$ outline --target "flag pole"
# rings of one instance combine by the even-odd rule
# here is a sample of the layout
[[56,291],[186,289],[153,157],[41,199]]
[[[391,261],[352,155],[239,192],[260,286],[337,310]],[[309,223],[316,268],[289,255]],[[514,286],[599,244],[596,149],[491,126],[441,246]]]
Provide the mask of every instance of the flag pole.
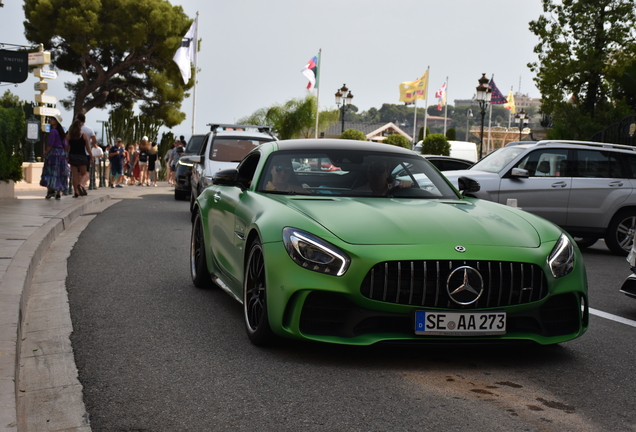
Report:
[[193,89],[193,97],[192,120],[192,135],[196,134],[195,133],[196,109],[196,99],[197,77],[198,51],[198,24],[199,12],[197,11],[195,19],[195,34],[194,41],[195,45],[194,50],[194,72],[193,76],[194,80]]
[[445,108],[444,131],[444,135],[446,135],[447,129],[447,108],[448,104],[447,104],[448,84],[448,75],[446,78],[446,87],[444,97]]
[[[509,119],[508,128],[512,127],[511,126],[512,112],[512,111],[513,110],[509,109]],[[511,93],[513,90],[513,86],[511,86]],[[508,102],[510,102],[509,100]]]
[[426,137],[427,121],[428,113],[427,115],[428,103],[428,85],[430,73],[430,66],[428,66],[427,69],[426,79],[427,81],[426,87],[425,104],[424,120],[423,131],[423,141]]
[[414,148],[417,142],[417,137],[416,133],[417,125],[417,96],[414,100],[414,121],[412,143],[412,149]]
[[318,136],[319,114],[319,106],[320,84],[320,79],[321,67],[322,49],[320,48],[319,50],[317,70],[316,83],[316,110],[315,133],[315,137],[317,140]]

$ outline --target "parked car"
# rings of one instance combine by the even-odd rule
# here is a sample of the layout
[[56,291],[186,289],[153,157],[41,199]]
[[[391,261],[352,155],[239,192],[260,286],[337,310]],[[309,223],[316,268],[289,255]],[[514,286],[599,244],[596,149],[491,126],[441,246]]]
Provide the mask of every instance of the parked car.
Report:
[[[450,157],[453,157],[468,160],[473,162],[473,163],[477,162],[478,158],[477,146],[475,143],[464,141],[457,141],[449,140],[450,148]],[[419,141],[413,149],[413,150],[421,154],[423,141]]]
[[204,138],[197,154],[183,158],[184,163],[193,164],[190,182],[191,193],[190,198],[190,210],[193,211],[194,201],[204,188],[211,184],[212,177],[219,170],[236,167],[246,154],[254,148],[263,143],[276,140],[269,127],[252,125],[215,124],[209,124],[211,130]]
[[[560,343],[582,335],[588,327],[587,281],[583,260],[571,237],[556,225],[518,209],[463,196],[427,160],[406,149],[388,145],[347,140],[305,139],[266,143],[252,150],[236,168],[216,172],[210,185],[195,200],[190,253],[190,269],[194,285],[201,288],[214,284],[242,303],[246,331],[251,343],[264,346],[277,337],[366,346],[380,341],[461,342],[533,341],[542,344]],[[341,171],[301,169],[313,158],[329,162]],[[463,178],[461,187],[474,191],[475,182]]]
[[206,135],[193,135],[188,142],[186,146],[183,154],[176,166],[175,179],[175,187],[174,194],[175,200],[185,200],[189,199],[191,192],[191,183],[190,185],[193,163],[189,162],[183,158],[190,155],[198,154],[200,148],[204,140]]
[[636,242],[633,242],[629,253],[627,259],[631,272],[625,280],[620,288],[620,292],[632,298],[636,298]]
[[474,163],[474,162],[464,159],[447,156],[437,155],[421,155],[432,163],[438,170],[443,171],[460,170],[464,170],[470,168]]
[[570,141],[540,141],[536,143],[507,146],[492,153],[467,170],[454,172],[448,171],[443,174],[456,185],[460,176],[470,177],[480,183],[480,190],[468,195],[504,204],[509,199],[516,199],[519,206],[558,225],[577,238],[580,247],[587,247],[603,237],[608,248],[615,254],[626,255],[630,250],[636,225],[636,196],[634,189],[636,182],[636,147],[602,143]]

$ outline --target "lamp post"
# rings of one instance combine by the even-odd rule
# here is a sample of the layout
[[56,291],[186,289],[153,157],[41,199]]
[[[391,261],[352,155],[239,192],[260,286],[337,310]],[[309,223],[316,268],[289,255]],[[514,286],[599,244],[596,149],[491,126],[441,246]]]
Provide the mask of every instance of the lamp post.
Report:
[[520,112],[516,114],[514,118],[515,124],[518,124],[519,132],[519,140],[523,139],[522,138],[522,130],[527,126],[529,121],[529,117],[522,107],[522,109]]
[[483,146],[484,140],[484,123],[485,119],[486,109],[490,102],[491,98],[491,94],[492,90],[489,85],[489,80],[485,77],[486,73],[483,73],[481,78],[478,81],[479,85],[476,89],[476,94],[475,99],[478,103],[480,108],[481,116],[481,133],[480,137],[479,158],[480,160],[482,157]]
[[467,109],[466,114],[467,119],[466,136],[465,141],[468,141],[469,133],[469,122],[472,117],[473,119],[473,113],[471,108]]
[[[99,160],[100,165],[99,174],[99,187],[106,187],[105,171],[106,165],[106,159],[107,155],[104,155],[100,161]],[[104,125],[108,122],[105,120],[98,120],[96,121],[102,124],[102,136],[101,134],[102,145],[105,149],[106,145],[104,131]]]
[[345,117],[346,106],[351,104],[354,96],[351,92],[346,86],[346,84],[343,84],[342,88],[339,89],[335,95],[336,101],[336,105],[340,108],[341,112],[341,122],[342,120],[341,135],[344,131]]

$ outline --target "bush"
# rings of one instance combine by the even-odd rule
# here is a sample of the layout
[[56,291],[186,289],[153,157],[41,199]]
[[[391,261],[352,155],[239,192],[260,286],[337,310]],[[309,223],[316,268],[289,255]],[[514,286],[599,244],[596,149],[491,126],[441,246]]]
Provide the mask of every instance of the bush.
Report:
[[363,132],[353,129],[346,129],[340,136],[341,139],[356,140],[365,141],[367,140],[366,136]]
[[409,149],[411,148],[411,145],[409,141],[403,136],[399,134],[393,134],[391,135],[390,135],[381,142],[387,144],[388,144]]
[[421,153],[423,154],[438,155],[450,156],[450,144],[447,139],[443,134],[429,134],[423,141]]
[[9,181],[20,181],[22,178],[22,162],[23,158],[20,148],[20,140],[26,135],[26,125],[24,112],[21,107],[9,107],[11,108],[0,107],[0,180]]
[[447,139],[451,141],[455,141],[456,139],[456,130],[455,128],[451,128],[447,130],[446,135]]

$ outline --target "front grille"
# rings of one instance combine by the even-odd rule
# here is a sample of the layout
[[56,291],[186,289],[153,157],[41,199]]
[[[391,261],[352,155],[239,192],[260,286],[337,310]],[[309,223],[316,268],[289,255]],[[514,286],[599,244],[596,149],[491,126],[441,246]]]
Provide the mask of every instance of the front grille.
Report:
[[[538,301],[547,296],[547,282],[541,267],[534,264],[496,261],[391,261],[377,264],[367,274],[361,285],[361,295],[370,299],[390,303],[439,308],[468,309],[491,308],[523,304]],[[451,300],[447,288],[447,281],[452,271],[461,266],[468,266],[478,270],[482,277],[484,290],[477,301],[468,305],[461,305]]]

